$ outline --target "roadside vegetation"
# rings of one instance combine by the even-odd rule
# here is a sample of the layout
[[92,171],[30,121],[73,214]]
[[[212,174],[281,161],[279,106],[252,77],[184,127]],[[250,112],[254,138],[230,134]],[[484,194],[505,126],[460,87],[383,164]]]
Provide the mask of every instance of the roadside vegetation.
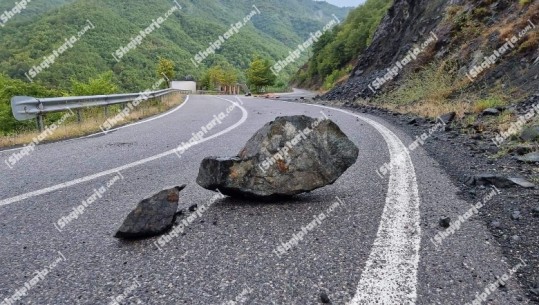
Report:
[[[13,117],[11,107],[11,96],[50,97],[97,95],[118,93],[118,87],[113,78],[113,73],[109,71],[83,82],[71,79],[71,87],[69,91],[48,89],[38,84],[11,79],[4,75],[0,75],[0,127],[0,147],[7,147],[17,145],[23,145],[29,143],[40,134],[35,120],[18,121]],[[70,116],[63,122],[66,113],[55,113],[47,114],[44,119],[44,125],[47,126],[62,121],[57,130],[51,135],[47,137],[46,141],[52,141],[81,136],[101,131],[100,126],[109,118],[113,117],[126,107],[122,105],[107,106],[106,110],[102,107],[82,109],[76,114]],[[185,98],[179,94],[172,94],[156,99],[151,99],[144,101],[119,123],[116,127],[164,112],[182,103]],[[174,67],[169,66],[167,60],[162,60],[157,71],[157,75],[167,74]],[[162,86],[168,87],[163,77]]]
[[[510,105],[527,97],[530,90],[521,89],[515,82],[515,76],[505,72],[494,76],[491,71],[510,71],[511,65],[515,65],[523,58],[533,53],[539,46],[539,36],[536,30],[530,32],[523,36],[516,46],[490,69],[480,75],[476,82],[471,83],[466,75],[467,68],[473,61],[477,66],[481,61],[474,61],[480,54],[487,56],[500,47],[500,43],[516,35],[529,25],[529,20],[536,20],[539,16],[539,2],[521,1],[514,8],[514,13],[506,15],[504,21],[488,25],[485,21],[496,13],[485,2],[470,10],[463,6],[454,5],[447,8],[444,19],[438,26],[439,31],[447,31],[452,45],[463,47],[447,52],[448,56],[436,57],[436,51],[431,49],[399,76],[398,80],[392,81],[383,93],[370,100],[359,100],[358,103],[380,105],[394,111],[434,118],[449,112],[457,112],[457,123],[469,133],[506,132],[517,118],[515,112],[505,109]],[[482,113],[488,109],[499,109],[500,113],[493,116],[486,116]],[[530,121],[527,126],[537,125],[537,121]],[[485,79],[490,80],[487,86]]]
[[292,83],[300,87],[316,89],[320,88],[323,92],[331,89],[337,84],[345,81],[356,63],[358,55],[369,46],[372,41],[374,33],[383,17],[392,3],[392,0],[367,0],[364,4],[350,12],[346,20],[332,30],[325,33],[313,46],[313,55],[308,61],[292,78]]
[[[452,128],[457,128],[478,138],[483,134],[494,135],[508,131],[522,112],[515,104],[526,99],[537,91],[536,80],[537,51],[539,47],[539,32],[536,28],[539,18],[539,2],[526,0],[514,1],[467,1],[457,4],[448,4],[443,1],[433,1],[431,6],[426,6],[425,11],[414,13],[425,20],[425,25],[432,29],[437,42],[426,46],[416,58],[405,65],[374,94],[367,88],[369,77],[373,80],[395,64],[396,59],[391,59],[396,48],[401,56],[405,50],[420,46],[421,40],[415,36],[424,29],[412,27],[406,17],[392,12],[379,32],[381,36],[375,45],[371,45],[377,30],[393,1],[377,0],[367,0],[365,4],[352,11],[344,23],[323,35],[313,48],[313,55],[308,61],[293,77],[293,84],[301,88],[309,88],[325,92],[350,81],[346,89],[333,91],[330,95],[333,99],[355,97],[354,103],[380,107],[412,116],[419,116],[434,119],[442,115],[455,112],[456,119]],[[385,44],[384,27],[402,26],[405,45],[395,45]],[[361,61],[362,76],[348,80]],[[538,125],[538,120],[531,120],[524,128]],[[389,58],[394,62],[378,63],[378,58]],[[433,20],[431,16],[441,16],[440,20]],[[439,7],[445,7],[445,12],[440,12]],[[512,145],[510,140],[503,144]],[[365,53],[369,46],[373,47]]]
[[[105,122],[123,109],[119,104],[113,106],[109,106],[106,114],[103,108],[94,108],[82,110],[80,112],[81,121],[79,122],[76,114],[69,116],[44,142],[49,142],[83,136],[95,133],[101,132],[100,126]],[[114,128],[141,120],[167,111],[182,104],[185,100],[185,96],[175,93],[156,99],[150,99],[140,104],[135,110],[130,112],[119,124],[114,126]],[[35,120],[27,121],[28,128],[15,132],[8,133],[0,136],[0,148],[8,147],[28,144],[41,133],[37,129]],[[66,113],[56,113],[47,116],[46,122],[46,126],[58,121]]]

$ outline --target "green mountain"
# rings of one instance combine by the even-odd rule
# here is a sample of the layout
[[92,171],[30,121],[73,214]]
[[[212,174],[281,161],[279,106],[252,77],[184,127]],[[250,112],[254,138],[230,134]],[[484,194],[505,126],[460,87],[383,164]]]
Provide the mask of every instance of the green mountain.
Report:
[[[68,90],[72,79],[82,81],[107,71],[113,70],[115,81],[123,91],[137,91],[148,87],[157,81],[156,68],[160,57],[170,59],[175,63],[177,78],[189,75],[200,77],[206,68],[220,62],[227,62],[239,69],[245,69],[255,54],[277,61],[283,59],[313,32],[319,30],[336,15],[339,19],[344,19],[349,9],[336,7],[326,3],[309,0],[280,1],[276,0],[255,1],[239,0],[202,0],[196,1],[177,0],[182,9],[176,11],[158,27],[154,26],[135,48],[130,50],[118,62],[113,55],[120,47],[129,48],[129,44],[140,32],[148,28],[175,6],[175,1],[157,0],[151,2],[120,0],[58,0],[46,2],[30,2],[26,10],[14,17],[0,31],[0,72],[11,78],[32,81],[47,87]],[[194,64],[192,60],[196,54],[206,49],[231,29],[231,25],[244,20],[250,13],[253,17],[226,41],[222,43],[222,47],[199,64]],[[30,71],[56,52],[60,53],[48,67],[37,73]],[[74,43],[66,44],[66,40],[83,30],[87,31]],[[285,77],[296,69],[302,62],[290,66],[281,77]]]

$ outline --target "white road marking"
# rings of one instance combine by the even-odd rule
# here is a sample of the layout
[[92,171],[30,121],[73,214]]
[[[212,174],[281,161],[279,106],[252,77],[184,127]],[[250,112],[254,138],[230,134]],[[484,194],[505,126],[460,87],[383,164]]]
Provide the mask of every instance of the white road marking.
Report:
[[[391,166],[387,197],[379,228],[371,252],[364,268],[356,294],[348,305],[379,304],[415,304],[417,297],[417,274],[421,236],[419,206],[420,202],[415,170],[408,151],[406,147],[395,134],[380,123],[344,110],[320,105],[308,105],[310,106],[329,109],[340,112],[359,118],[374,127],[382,136],[387,143],[390,154]],[[0,201],[0,207],[23,200],[48,193],[108,175],[174,154],[176,148],[158,155],[106,171],[60,184]],[[219,98],[234,104],[241,109],[243,115],[239,122],[224,130],[197,143],[199,144],[231,131],[244,123],[248,115],[246,109],[229,99]]]
[[[10,198],[5,199],[0,201],[0,207],[4,206],[30,198],[38,196],[69,187],[105,176],[106,176],[150,162],[176,153],[177,149],[176,148],[151,157],[150,157],[112,169],[91,175],[66,182],[35,191],[23,194]],[[191,146],[195,146],[225,134],[233,130],[244,123],[248,117],[248,111],[236,102],[222,98],[218,98],[230,102],[242,111],[242,118],[233,125],[222,131],[199,141]]]
[[375,128],[382,135],[388,146],[390,154],[390,174],[386,202],[376,238],[362,274],[355,296],[349,304],[353,305],[368,304],[415,304],[417,297],[417,273],[419,262],[419,253],[421,240],[420,213],[419,209],[420,203],[418,187],[413,164],[407,148],[396,135],[384,126],[372,120],[357,116]]
[[[187,96],[185,101],[182,104],[175,108],[162,114],[138,122],[132,123],[115,128],[108,130],[107,133],[110,133],[114,131],[129,127],[153,121],[169,115],[175,112],[184,106],[189,100],[190,96]],[[51,143],[47,143],[39,144],[38,146],[42,145],[58,143],[59,142],[68,142],[80,139],[82,139],[97,136],[95,135],[103,134],[103,132],[96,133],[79,137],[60,141],[56,141]],[[24,147],[11,148],[13,149],[0,150],[0,154],[6,152],[20,150],[24,148]]]
[[421,240],[420,213],[419,209],[420,203],[417,181],[413,164],[407,148],[395,134],[383,125],[373,120],[341,109],[318,105],[309,105],[316,107],[329,109],[357,117],[373,127],[381,134],[388,146],[390,154],[390,172],[388,190],[386,202],[376,237],[364,269],[355,296],[347,305],[385,304],[389,305],[398,304],[415,304],[417,297],[417,275],[420,255],[419,254]]

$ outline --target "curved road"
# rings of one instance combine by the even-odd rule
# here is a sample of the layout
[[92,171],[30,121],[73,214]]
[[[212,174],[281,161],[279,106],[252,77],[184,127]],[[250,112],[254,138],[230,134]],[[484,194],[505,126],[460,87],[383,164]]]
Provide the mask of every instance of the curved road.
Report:
[[[14,151],[0,151],[2,166],[0,185],[0,305],[4,299],[20,294],[20,304],[114,304],[113,299],[119,304],[320,304],[320,293],[326,293],[334,304],[468,304],[514,267],[506,263],[497,244],[480,219],[473,217],[436,247],[432,240],[441,231],[438,222],[440,215],[450,215],[454,219],[470,210],[470,204],[459,199],[457,189],[434,161],[420,148],[410,151],[406,149],[415,140],[379,118],[326,107],[242,97],[190,96],[187,102],[166,115],[102,135],[43,145],[10,169],[3,163]],[[219,199],[203,212],[195,215],[183,234],[160,246],[155,238],[126,243],[112,237],[125,217],[139,200],[168,186],[189,184],[181,194],[181,204],[211,204],[214,194],[195,184],[200,162],[207,155],[235,156],[254,132],[277,116],[301,114],[319,118],[321,111],[335,121],[360,149],[358,161],[335,184],[291,200],[260,203],[247,200]],[[506,285],[487,295],[485,304],[526,304],[516,278],[509,277]],[[179,155],[174,151],[221,113],[227,117],[196,145]],[[84,200],[87,206],[75,218],[70,215]],[[296,245],[288,242],[301,232],[306,232]],[[385,164],[390,164],[386,176],[376,171]],[[322,212],[327,217],[305,230]],[[277,250],[283,243],[291,247],[284,255]]]

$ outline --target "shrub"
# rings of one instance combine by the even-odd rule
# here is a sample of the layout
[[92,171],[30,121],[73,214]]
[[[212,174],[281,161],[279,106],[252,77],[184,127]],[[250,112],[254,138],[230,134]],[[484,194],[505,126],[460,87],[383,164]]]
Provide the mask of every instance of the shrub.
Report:
[[488,97],[488,98],[477,101],[474,105],[474,112],[479,113],[489,108],[495,108],[507,105],[506,101],[504,100],[500,97]]
[[480,7],[475,9],[472,12],[472,14],[475,18],[480,19],[481,19],[490,15],[491,15],[491,13],[488,8]]
[[539,34],[536,32],[529,34],[526,41],[522,43],[520,47],[519,48],[519,52],[525,52],[529,51],[534,50],[539,46]]
[[455,89],[456,83],[454,77],[444,69],[443,65],[441,66],[435,63],[432,63],[420,71],[411,75],[395,90],[385,95],[384,98],[389,102],[402,105],[410,104],[416,102],[441,102],[447,99]]

